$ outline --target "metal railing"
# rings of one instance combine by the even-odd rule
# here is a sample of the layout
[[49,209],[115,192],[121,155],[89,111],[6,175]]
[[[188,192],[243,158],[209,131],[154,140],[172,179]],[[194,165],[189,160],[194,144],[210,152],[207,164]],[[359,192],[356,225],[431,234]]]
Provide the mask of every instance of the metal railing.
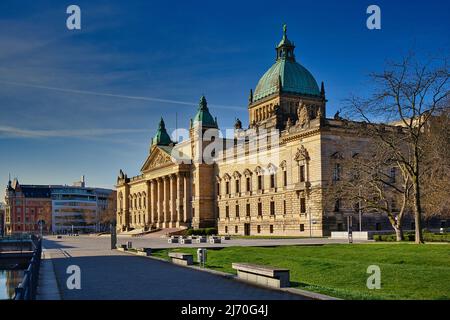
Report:
[[15,289],[15,293],[14,300],[35,300],[36,296],[36,292],[39,278],[39,273],[41,260],[42,246],[42,239],[37,237],[33,237],[35,248],[32,258],[28,267],[24,272],[24,276],[21,282]]

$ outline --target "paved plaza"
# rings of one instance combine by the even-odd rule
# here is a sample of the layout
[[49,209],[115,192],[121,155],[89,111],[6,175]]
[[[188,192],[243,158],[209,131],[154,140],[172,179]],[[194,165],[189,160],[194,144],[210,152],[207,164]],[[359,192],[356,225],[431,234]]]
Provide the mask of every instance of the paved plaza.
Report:
[[[216,299],[239,300],[290,299],[307,299],[301,296],[279,291],[254,286],[218,275],[189,268],[181,267],[165,262],[132,255],[114,250],[110,250],[110,237],[91,237],[87,236],[73,237],[66,236],[61,239],[54,237],[48,237],[43,241],[46,252],[51,258],[62,299],[130,299],[134,300],[147,299],[175,300],[180,299]],[[67,290],[66,281],[69,276],[66,272],[69,265],[78,265],[81,270],[81,289]],[[131,238],[135,246],[151,246],[156,247],[156,243],[163,246],[165,239],[147,239]],[[248,241],[248,246],[253,240],[230,240],[232,246]],[[119,239],[119,243],[130,239]]]

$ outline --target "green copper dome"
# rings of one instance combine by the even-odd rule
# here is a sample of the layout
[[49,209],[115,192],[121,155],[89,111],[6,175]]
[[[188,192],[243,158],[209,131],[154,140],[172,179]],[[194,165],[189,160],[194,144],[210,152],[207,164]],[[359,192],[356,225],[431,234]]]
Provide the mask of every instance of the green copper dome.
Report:
[[295,46],[287,37],[286,31],[287,29],[285,25],[283,27],[283,37],[276,49],[277,53],[277,59],[275,63],[262,77],[257,84],[253,97],[253,101],[258,100],[277,92],[281,91],[287,93],[291,93],[316,96],[320,96],[320,91],[317,82],[309,71],[304,67],[295,61],[294,50]]
[[171,144],[172,143],[171,139],[166,130],[164,121],[162,117],[161,118],[158,129],[153,139],[152,140],[152,145],[167,146]]
[[216,121],[210,113],[207,104],[206,98],[203,95],[200,100],[199,107],[197,113],[193,119],[193,124],[201,124],[203,128],[204,127],[217,128],[217,123]]

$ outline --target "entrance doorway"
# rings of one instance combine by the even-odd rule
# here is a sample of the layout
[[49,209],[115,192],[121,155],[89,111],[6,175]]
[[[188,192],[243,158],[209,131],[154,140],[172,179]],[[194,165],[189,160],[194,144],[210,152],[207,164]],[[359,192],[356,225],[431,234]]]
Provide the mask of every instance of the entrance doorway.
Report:
[[249,236],[250,234],[250,223],[245,223],[244,226],[244,234],[245,236]]

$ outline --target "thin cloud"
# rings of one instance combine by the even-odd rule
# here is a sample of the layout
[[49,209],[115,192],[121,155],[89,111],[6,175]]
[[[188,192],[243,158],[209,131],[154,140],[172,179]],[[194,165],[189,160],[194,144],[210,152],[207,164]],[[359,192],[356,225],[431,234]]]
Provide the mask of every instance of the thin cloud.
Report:
[[0,136],[14,137],[19,138],[66,138],[70,137],[77,138],[88,138],[121,134],[131,133],[135,133],[148,132],[148,129],[107,129],[109,128],[101,129],[77,129],[55,130],[40,130],[24,129],[15,127],[7,126],[0,126]]
[[[0,80],[0,83],[8,85],[18,86],[39,89],[49,90],[69,93],[100,96],[126,99],[139,100],[157,102],[183,105],[196,106],[197,103],[190,102],[177,100],[156,98],[151,97],[135,96],[107,93],[90,91],[65,88],[56,87],[39,85],[30,84],[13,82],[5,81]],[[237,106],[233,106],[217,105],[212,104],[210,105],[216,108],[227,109],[232,109],[241,110],[245,108]]]

